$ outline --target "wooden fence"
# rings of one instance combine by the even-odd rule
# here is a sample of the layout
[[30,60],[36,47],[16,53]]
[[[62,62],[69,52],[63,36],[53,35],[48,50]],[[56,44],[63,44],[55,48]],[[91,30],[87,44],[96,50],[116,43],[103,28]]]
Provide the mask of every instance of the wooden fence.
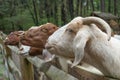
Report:
[[[0,51],[1,51],[4,58],[4,62],[8,77],[8,80],[116,80],[118,79],[113,79],[103,76],[89,72],[84,69],[80,67],[78,67],[70,68],[71,64],[69,64],[69,66],[68,73],[65,72],[61,70],[60,66],[57,60],[57,58],[51,62],[47,62],[47,63],[45,62],[40,58],[38,56],[34,57],[27,57],[20,55],[17,47],[13,46],[5,46],[3,43],[3,39],[6,38],[2,35],[1,37],[0,35]],[[38,75],[36,79],[35,77],[36,75],[35,71],[36,73],[35,69],[40,73],[39,76]]]

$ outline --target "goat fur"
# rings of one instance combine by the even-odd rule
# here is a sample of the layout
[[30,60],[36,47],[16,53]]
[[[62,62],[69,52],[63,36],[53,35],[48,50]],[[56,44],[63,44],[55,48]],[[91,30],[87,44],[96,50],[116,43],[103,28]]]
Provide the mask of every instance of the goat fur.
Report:
[[[120,41],[117,39],[113,37],[112,38],[108,40],[108,36],[111,36],[108,34],[110,30],[110,29],[108,31],[107,34],[101,31],[98,27],[98,26],[91,22],[87,22],[92,24],[81,24],[82,19],[77,17],[78,18],[77,20],[73,19],[73,21],[72,21],[66,25],[59,29],[52,35],[48,38],[48,42],[46,44],[46,48],[50,53],[55,54],[61,57],[63,57],[69,59],[74,59],[74,61],[72,65],[72,67],[77,65],[78,63],[82,61],[91,65],[95,67],[101,71],[105,76],[110,76],[115,78],[119,78],[120,80],[120,70],[119,72],[120,66]],[[111,27],[107,26],[107,28],[109,28]]]
[[[48,23],[41,25],[37,27],[32,27],[28,29],[25,33],[20,36],[20,41],[22,45],[25,45],[25,47],[24,46],[20,48],[24,50],[20,51],[23,53],[25,52],[26,53],[28,52],[35,53],[30,55],[37,55],[42,54],[47,61],[48,58],[48,60],[52,58],[54,56],[52,55],[48,52],[49,51],[44,50],[44,48],[46,41],[51,34],[55,32],[53,31],[55,31],[59,28],[57,26],[51,23]],[[32,50],[33,51],[29,51],[28,47],[29,48],[30,45]],[[28,49],[27,52],[24,48],[27,48]],[[44,51],[44,55],[43,53]]]
[[[6,45],[17,46],[17,48],[19,48],[24,52],[26,52],[27,54],[27,51],[28,49],[29,50],[28,55],[32,56],[41,55],[43,54],[41,54],[43,49],[38,48],[34,47],[27,48],[27,50],[26,50],[24,51],[23,50],[23,49],[22,47],[21,49],[22,45],[20,45],[20,35],[24,33],[24,31],[15,31],[13,32],[12,32],[8,35],[7,36],[5,40],[4,41],[5,46]],[[21,51],[20,52],[21,54]]]

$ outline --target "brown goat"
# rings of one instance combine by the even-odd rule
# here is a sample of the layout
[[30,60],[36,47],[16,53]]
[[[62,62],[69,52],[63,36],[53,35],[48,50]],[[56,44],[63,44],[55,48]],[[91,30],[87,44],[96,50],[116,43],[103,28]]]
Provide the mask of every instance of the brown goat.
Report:
[[[17,46],[19,48],[20,34],[24,33],[24,31],[15,31],[13,32],[12,32],[8,35],[4,41],[5,46],[6,45]],[[29,53],[30,56],[35,56],[39,54],[40,55],[42,55],[42,49],[33,47],[31,47]]]
[[44,48],[45,42],[46,44],[46,41],[51,34],[55,32],[53,31],[55,31],[59,28],[57,26],[51,23],[47,23],[45,24],[44,24],[36,28],[35,26],[35,28],[33,27],[29,29],[29,30],[25,32],[26,33],[22,35],[20,39],[20,42],[25,45],[34,47],[43,48]]
[[[28,46],[31,46],[32,48],[33,49],[28,51],[29,53],[29,55],[33,55],[34,56],[35,55],[42,54],[44,47],[49,36],[53,33],[55,32],[53,31],[55,31],[59,28],[57,26],[51,23],[48,23],[44,24],[38,27],[32,27],[28,30],[22,35],[21,34],[20,40],[21,44]],[[43,55],[46,57],[47,55],[47,58],[52,56],[48,56],[51,54],[48,52],[47,52]],[[24,53],[25,52],[26,54],[26,51],[24,51],[25,49],[23,46],[21,52]],[[34,53],[35,54],[30,54],[30,53]]]
[[15,31],[13,32],[12,32],[8,35],[4,41],[5,45],[9,45],[18,46],[19,45],[19,41],[20,39],[19,35],[25,31]]

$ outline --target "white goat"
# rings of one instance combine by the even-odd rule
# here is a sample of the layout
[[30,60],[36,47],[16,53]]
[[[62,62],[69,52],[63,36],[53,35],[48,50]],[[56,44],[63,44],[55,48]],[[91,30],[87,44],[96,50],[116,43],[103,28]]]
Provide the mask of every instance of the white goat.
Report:
[[[46,45],[47,46],[45,46],[48,51],[59,56],[71,59],[74,59],[74,61],[72,65],[72,67],[77,65],[80,61],[83,61],[95,67],[101,71],[105,76],[109,76],[113,77],[118,78],[120,79],[120,45],[120,41],[119,40],[112,37],[110,40],[111,34],[111,30],[108,24],[103,20],[99,18],[95,17],[88,17],[84,18],[78,17],[74,19],[69,23],[66,26],[62,27],[55,32],[50,36]],[[107,34],[101,31],[98,27],[99,26],[105,27]]]

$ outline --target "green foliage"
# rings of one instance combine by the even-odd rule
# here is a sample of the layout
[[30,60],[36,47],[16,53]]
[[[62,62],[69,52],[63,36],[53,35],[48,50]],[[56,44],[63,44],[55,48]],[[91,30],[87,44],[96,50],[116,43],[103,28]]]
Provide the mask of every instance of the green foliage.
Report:
[[[105,3],[105,12],[109,12],[108,11],[110,8],[110,12],[114,14],[115,12],[115,6],[114,4],[115,0],[82,0],[73,0],[75,1],[69,0],[0,0],[0,30],[2,30],[8,33],[11,31],[18,30],[19,30],[21,26],[24,29],[22,30],[26,30],[32,26],[40,25],[49,22],[53,23],[59,26],[65,25],[67,23],[72,19],[77,16],[89,16],[93,11],[93,7],[94,9],[94,11],[101,11],[101,1],[104,1]],[[118,0],[116,4],[117,4],[117,9],[116,7],[117,14],[115,14],[119,16],[120,11],[119,9],[120,5],[118,5],[120,2],[119,0]],[[111,2],[111,5],[109,5],[109,1]],[[94,2],[91,2],[92,1]]]

